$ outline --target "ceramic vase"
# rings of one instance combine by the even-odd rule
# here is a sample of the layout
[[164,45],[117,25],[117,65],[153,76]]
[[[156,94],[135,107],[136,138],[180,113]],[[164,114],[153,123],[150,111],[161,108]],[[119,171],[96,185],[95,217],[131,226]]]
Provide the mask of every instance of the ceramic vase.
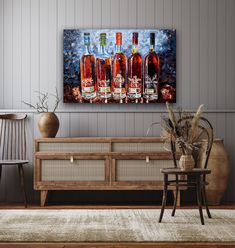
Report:
[[42,113],[38,122],[38,127],[42,137],[45,138],[54,138],[56,135],[58,131],[59,127],[59,120],[55,113],[53,112],[44,112],[46,113]]

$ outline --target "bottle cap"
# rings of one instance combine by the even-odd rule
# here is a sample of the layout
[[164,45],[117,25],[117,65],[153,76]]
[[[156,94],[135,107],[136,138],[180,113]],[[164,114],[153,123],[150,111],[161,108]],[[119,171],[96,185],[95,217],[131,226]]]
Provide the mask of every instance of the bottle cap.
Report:
[[122,34],[123,33],[120,32],[116,33],[116,45],[122,45]]
[[106,33],[101,33],[100,36],[100,45],[102,46],[106,46]]
[[151,45],[155,46],[155,33],[150,33],[150,45]]
[[84,44],[86,45],[90,45],[90,33],[84,33]]
[[132,41],[133,45],[138,45],[138,32],[133,32]]

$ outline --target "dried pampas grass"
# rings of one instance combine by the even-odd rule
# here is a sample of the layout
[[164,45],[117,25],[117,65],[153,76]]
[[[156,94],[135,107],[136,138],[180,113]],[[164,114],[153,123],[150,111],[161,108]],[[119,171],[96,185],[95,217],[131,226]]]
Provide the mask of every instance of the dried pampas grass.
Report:
[[198,128],[201,116],[202,116],[203,110],[204,105],[203,104],[199,106],[196,113],[195,114],[191,122],[191,127],[189,131],[190,131],[189,134],[189,142],[192,143],[194,142],[195,137],[197,137],[198,133]]

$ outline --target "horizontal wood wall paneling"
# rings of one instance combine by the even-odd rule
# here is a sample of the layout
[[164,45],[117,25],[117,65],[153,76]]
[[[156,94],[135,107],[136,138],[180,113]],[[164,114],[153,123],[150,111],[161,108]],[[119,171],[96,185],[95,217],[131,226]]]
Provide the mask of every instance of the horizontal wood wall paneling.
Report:
[[131,28],[137,28],[137,18],[138,20],[137,11],[137,0],[129,0],[128,3],[128,27]]
[[190,89],[191,84],[190,69],[191,64],[190,55],[190,21],[191,9],[190,7],[191,1],[186,0],[182,0],[182,29],[183,30],[182,35],[182,62],[181,66],[182,74],[182,82],[178,82],[182,84],[182,97],[181,101],[182,107],[190,106],[190,96],[191,98]]
[[13,0],[4,0],[3,9],[4,16],[3,21],[4,25],[3,30],[4,45],[3,54],[4,61],[3,62],[3,73],[4,77],[3,78],[4,82],[3,93],[3,99],[4,101],[3,108],[12,108],[13,106]]
[[0,59],[0,108],[3,108],[4,106],[4,97],[3,99],[4,93],[4,56],[3,58],[4,52],[4,0],[0,0],[0,56],[1,54]]
[[92,19],[93,23],[92,24],[93,28],[101,28],[102,24],[102,0],[93,0],[93,12]]
[[177,38],[176,47],[176,70],[177,76],[176,83],[177,85],[176,94],[177,100],[176,98],[177,104],[177,105],[182,106],[182,13],[181,15],[182,11],[181,0],[174,0],[173,3],[173,28],[177,29],[176,30],[176,40]]
[[217,21],[216,10],[217,6],[216,5],[216,1],[212,0],[209,0],[208,5],[209,3],[208,20],[208,43],[210,44],[208,48],[208,59],[210,62],[208,65],[208,78],[207,87],[211,90],[208,90],[208,94],[207,105],[208,108],[213,108],[216,106],[217,92],[216,84],[217,80],[217,72],[216,74],[217,69],[216,65],[217,57],[217,41],[216,37],[217,31]]
[[97,136],[104,137],[102,136],[107,136],[107,114],[105,113],[100,113],[99,115],[98,113],[97,120]]
[[162,28],[164,24],[164,0],[155,0],[155,7],[154,5],[155,13],[155,27],[158,28]]
[[191,83],[190,93],[191,101],[190,107],[196,107],[199,105],[200,101],[200,87],[198,87],[198,82],[200,82],[200,53],[197,51],[200,51],[200,1],[191,0],[191,4],[190,9],[191,13],[190,18],[190,48],[191,46],[190,53],[190,57],[193,58],[191,61],[190,67]]
[[164,27],[167,28],[172,28],[173,24],[173,0],[164,0],[164,14],[163,12],[164,20]]
[[[29,98],[31,103],[34,104],[39,100],[35,97],[35,92],[40,90],[40,31],[39,27],[40,23],[40,4],[39,0],[33,0],[31,1],[30,2],[30,21],[31,19],[30,26],[30,63],[31,61],[30,67],[31,71],[30,72],[30,87],[31,91],[30,98]],[[24,109],[25,107],[26,109],[26,105],[22,105]]]
[[[22,33],[21,38],[21,46],[22,44],[21,53],[22,54],[21,59],[21,99],[19,99],[19,103],[18,108],[19,106],[23,107],[22,100],[29,102],[31,101],[31,53],[30,55],[31,50],[30,48],[31,38],[30,33],[31,35],[31,1],[29,0],[22,0],[22,5],[21,9],[22,15],[21,29]],[[54,88],[55,86],[55,81],[52,82],[53,86]]]
[[[48,100],[49,105],[50,109],[54,108],[55,101],[55,97],[51,94],[56,95],[55,88],[57,84],[57,51],[58,53],[57,49],[57,0],[49,0],[48,3],[48,10],[49,8],[48,15],[48,39],[47,37],[48,43],[48,71],[49,69],[48,79],[47,92],[49,92],[50,96]],[[62,54],[62,51],[60,51],[60,54]]]
[[12,75],[12,92],[11,94],[13,99],[14,99],[12,103],[13,108],[17,108],[21,107],[22,91],[22,66],[24,61],[22,61],[22,55],[23,57],[22,51],[23,43],[22,45],[23,31],[22,21],[23,19],[22,13],[23,7],[21,1],[19,1],[13,0],[12,11],[13,18],[12,23],[13,21],[12,28],[12,54],[13,52],[12,61],[13,62],[12,67],[13,72]]
[[[235,198],[233,191],[234,183],[235,167],[233,127],[235,122],[235,105],[234,90],[235,72],[234,68],[235,60],[235,31],[233,27],[235,19],[235,1],[229,0],[133,0],[0,0],[0,112],[26,112],[29,116],[28,128],[30,133],[28,140],[30,147],[34,137],[40,137],[37,125],[40,116],[21,102],[24,101],[36,103],[38,90],[53,93],[56,85],[61,97],[63,93],[63,28],[72,28],[175,28],[177,35],[177,103],[173,106],[181,106],[193,113],[200,103],[205,103],[206,116],[210,119],[215,129],[216,136],[223,138],[230,155],[231,165],[231,175],[229,187],[224,199],[228,201]],[[61,103],[58,112],[60,123],[59,136],[144,136],[151,122],[160,122],[162,114],[166,113],[165,104],[153,105],[111,105],[67,104]],[[7,172],[3,172],[4,178],[0,188],[0,201],[21,201],[21,194],[17,186],[17,172],[12,168]],[[38,200],[38,195],[32,192],[32,166],[26,169],[27,178],[27,190],[31,196],[31,200]],[[161,125],[155,125],[149,135],[159,136],[161,132]],[[13,181],[6,181],[6,178],[13,178]],[[54,99],[49,102],[53,105]],[[32,154],[29,162],[32,163]],[[28,151],[32,153],[32,148]]]
[[[200,20],[200,33],[199,31],[200,51],[199,55],[200,57],[200,64],[199,71],[200,69],[199,85],[199,97],[200,95],[199,102],[205,104],[207,104],[208,93],[209,91],[207,84],[208,80],[208,66],[209,62],[208,57],[208,53],[209,45],[207,41],[208,41],[208,10],[209,6],[208,5],[208,1],[206,1],[200,0],[200,7],[199,11],[200,15],[199,14]],[[194,94],[194,92],[191,93]]]
[[228,0],[226,3],[226,25],[225,29],[226,35],[225,54],[226,58],[226,72],[225,70],[226,78],[226,93],[225,91],[226,97],[226,107],[234,107],[235,105],[235,99],[234,95],[235,91],[235,82],[234,84],[235,72],[234,68],[235,62],[235,49],[234,45],[235,35],[235,27],[234,29],[235,21],[235,5],[233,0]]
[[217,30],[216,34],[217,46],[217,55],[216,64],[217,68],[216,72],[217,80],[217,87],[216,89],[217,93],[216,98],[216,102],[217,108],[226,108],[226,98],[227,84],[226,79],[227,81],[226,68],[226,37],[226,9],[227,1],[219,0],[217,0]]
[[[153,108],[149,109],[145,109],[143,104],[137,105],[138,107],[136,108],[135,109],[128,106],[131,106],[131,104],[126,105],[122,104],[123,108],[117,109],[113,109],[109,108],[105,109],[106,108],[96,109],[77,109],[68,111],[64,109],[59,109],[55,112],[58,113],[69,113],[73,114],[80,113],[167,113],[167,108],[166,110],[165,104],[161,104],[161,106],[165,106],[161,109],[158,109],[153,103]],[[4,112],[11,113],[36,113],[38,112],[34,110],[24,109],[0,109],[0,113],[6,113]],[[204,113],[215,113],[219,114],[224,113],[235,113],[235,109],[220,109],[216,110],[212,109],[205,109],[204,107]],[[198,105],[197,108],[191,109],[184,109],[185,112],[193,113],[198,109]],[[177,106],[172,106],[176,108],[177,110]],[[140,107],[138,106],[142,106],[143,107]]]

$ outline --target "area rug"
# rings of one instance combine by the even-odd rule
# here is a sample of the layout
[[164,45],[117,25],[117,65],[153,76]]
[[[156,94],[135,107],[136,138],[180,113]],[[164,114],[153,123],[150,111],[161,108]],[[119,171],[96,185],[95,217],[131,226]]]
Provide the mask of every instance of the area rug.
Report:
[[159,209],[119,209],[97,210],[90,209],[53,210],[43,209],[41,210],[0,210],[0,242],[106,242],[110,241],[115,242],[163,242],[167,241],[192,242],[235,242],[235,210],[211,210],[212,219],[208,219],[205,215],[205,226],[201,226],[198,210],[194,209],[190,209],[178,210],[175,217],[171,217],[171,211],[167,209],[165,212],[162,223],[158,223],[158,219],[160,211]]

